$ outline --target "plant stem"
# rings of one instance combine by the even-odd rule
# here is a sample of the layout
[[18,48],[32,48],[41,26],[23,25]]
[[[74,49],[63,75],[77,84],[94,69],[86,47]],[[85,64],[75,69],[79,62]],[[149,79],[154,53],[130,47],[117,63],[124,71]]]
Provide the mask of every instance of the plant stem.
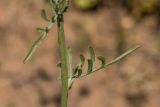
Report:
[[68,66],[67,61],[68,63],[67,58],[67,51],[65,41],[64,29],[63,14],[59,14],[57,18],[58,34],[58,39],[60,52],[61,68],[61,77],[62,87],[61,102],[61,107],[67,107],[68,91]]

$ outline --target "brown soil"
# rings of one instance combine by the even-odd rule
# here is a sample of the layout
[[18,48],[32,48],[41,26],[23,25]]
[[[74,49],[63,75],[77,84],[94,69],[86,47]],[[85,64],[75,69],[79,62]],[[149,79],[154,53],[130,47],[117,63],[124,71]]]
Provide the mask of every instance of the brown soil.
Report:
[[[160,54],[160,34],[156,15],[149,15],[138,20],[121,7],[117,6],[111,6],[103,5],[94,11],[88,12],[81,12],[72,7],[69,10],[65,15],[65,22],[66,40],[69,46],[73,49],[74,59],[74,65],[78,62],[79,53],[84,53],[86,57],[88,54],[87,45],[93,46],[97,54],[106,56],[107,60],[110,60],[134,45],[139,44],[143,46],[140,49],[128,57],[120,63],[92,75],[77,80],[69,94],[69,107],[159,107],[160,103],[159,101],[160,97]],[[46,22],[42,20],[39,15],[39,11],[43,7],[50,12],[47,3],[43,3],[42,0],[29,0],[25,1],[21,0],[0,0],[0,61],[2,62],[0,65],[0,107],[60,107],[60,82],[56,80],[60,72],[57,66],[56,66],[59,59],[57,40],[56,27],[50,32],[35,56],[32,61],[25,65],[22,63],[23,59],[31,45],[38,36],[35,28],[39,26],[45,26]]]

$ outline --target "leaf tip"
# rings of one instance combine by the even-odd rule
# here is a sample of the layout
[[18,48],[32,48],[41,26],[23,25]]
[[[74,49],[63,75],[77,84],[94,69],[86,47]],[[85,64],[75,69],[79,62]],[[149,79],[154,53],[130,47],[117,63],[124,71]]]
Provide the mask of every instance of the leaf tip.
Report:
[[26,64],[28,61],[28,57],[25,57],[24,61],[23,59],[23,64]]

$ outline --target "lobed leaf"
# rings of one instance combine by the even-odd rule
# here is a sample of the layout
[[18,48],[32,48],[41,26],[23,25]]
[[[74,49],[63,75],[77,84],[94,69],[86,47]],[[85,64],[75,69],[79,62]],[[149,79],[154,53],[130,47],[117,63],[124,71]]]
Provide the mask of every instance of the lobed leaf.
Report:
[[24,63],[27,63],[31,58],[37,49],[45,38],[46,37],[46,33],[42,33],[38,39],[36,40],[27,54],[24,60]]
[[87,72],[88,74],[92,72],[93,70],[93,61],[90,59],[88,59],[88,68]]
[[[28,62],[36,51],[37,49],[45,38],[47,34],[53,26],[54,23],[57,17],[55,16],[57,15],[53,16],[49,22],[47,27],[45,28],[37,28],[37,31],[40,32],[40,36],[33,44],[26,56],[23,62],[25,63]],[[46,17],[46,15],[45,10],[42,10],[41,15],[45,17]]]
[[72,75],[72,79],[77,78],[79,78],[82,74],[82,69],[77,69],[73,76]]
[[80,77],[82,74],[82,69],[78,69],[78,73],[77,77]]
[[95,56],[94,49],[93,48],[89,46],[90,58],[94,63],[95,61]]
[[41,11],[41,16],[44,20],[49,21],[50,21],[47,17],[46,12],[43,8]]
[[69,0],[64,1],[66,0],[64,0],[62,3],[61,11],[62,13],[66,12],[69,6]]
[[110,62],[105,65],[105,67],[106,67],[113,64],[117,63],[121,60],[123,59],[130,54],[142,46],[137,45],[139,46],[136,46],[127,50],[126,52],[121,55]]
[[77,66],[73,71],[72,78],[78,78],[78,74],[79,66]]
[[81,69],[84,65],[85,61],[85,58],[81,53],[80,58],[80,64],[79,65]]
[[98,58],[97,56],[98,60],[102,61],[101,62],[101,67],[104,67],[106,63],[106,59],[102,56],[98,56]]
[[[113,60],[109,62],[104,64],[104,58],[103,57],[99,57],[102,62],[103,60],[103,63],[104,65],[91,71],[91,70],[88,70],[88,73],[82,75],[79,77],[83,77],[95,72],[96,72],[109,66],[119,62],[121,60],[127,56],[132,53],[139,48],[140,48],[140,46],[136,46],[128,50],[124,53],[118,57]],[[92,66],[91,62],[89,59],[88,63],[90,63],[90,66]],[[93,68],[91,67],[89,67],[89,69]]]
[[42,28],[36,28],[36,30],[40,33],[45,33],[46,31],[46,29]]

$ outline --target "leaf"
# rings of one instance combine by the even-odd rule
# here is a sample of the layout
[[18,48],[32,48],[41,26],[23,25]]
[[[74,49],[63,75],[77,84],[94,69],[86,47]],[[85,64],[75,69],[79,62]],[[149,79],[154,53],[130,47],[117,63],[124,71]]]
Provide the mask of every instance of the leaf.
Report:
[[78,69],[78,65],[77,67],[73,69],[73,74],[72,74],[74,78],[77,74]]
[[51,0],[51,4],[54,10],[56,10],[56,6],[57,4],[55,0]]
[[80,69],[77,67],[74,71],[72,77],[73,78],[77,78],[81,76],[82,74],[82,69]]
[[124,58],[136,50],[142,46],[137,45],[139,46],[136,46],[132,48],[131,48],[121,55],[115,59],[105,65],[105,67],[106,67],[113,64],[117,63]]
[[85,61],[85,57],[81,54],[80,57],[80,63],[77,65],[79,66],[75,66],[77,67],[73,70],[72,77],[73,78],[77,78],[82,75],[82,68],[84,65]]
[[78,69],[78,73],[77,77],[80,77],[82,74],[82,69]]
[[78,76],[77,77],[78,73],[79,67],[78,65],[73,71],[72,78],[77,78]]
[[[96,72],[109,66],[119,62],[121,60],[127,56],[132,53],[136,50],[142,46],[136,46],[126,51],[125,53],[118,57],[106,64],[102,67],[97,68],[93,70],[92,70],[93,71],[86,74],[81,75],[80,77],[83,77],[91,74],[92,73]],[[90,62],[92,61],[88,61],[88,63],[92,63]],[[93,67],[89,67],[90,69]],[[92,64],[89,65],[91,66]],[[90,71],[91,71],[91,70],[87,70]],[[101,57],[100,59],[102,59]]]
[[45,38],[46,37],[46,33],[42,33],[40,36],[34,43],[27,54],[24,60],[24,63],[27,63],[31,58],[37,49],[37,47],[38,49],[40,45]]
[[[50,22],[49,20],[48,27],[44,28],[37,28],[37,31],[41,33],[40,36],[34,43],[27,54],[23,62],[25,63],[29,60],[30,60],[33,55],[37,49],[40,45],[41,43],[45,38],[47,34],[50,30],[52,28],[53,24],[55,21],[55,19],[54,20],[52,19],[51,20]],[[42,10],[41,14],[42,16],[46,16],[45,10]],[[56,16],[51,17],[54,18],[56,18],[54,17]]]
[[50,21],[47,17],[46,12],[43,8],[41,11],[41,16],[44,20],[49,21]]
[[66,12],[69,6],[69,0],[65,1],[63,1],[61,11],[62,13]]
[[87,72],[88,74],[92,72],[93,70],[93,65],[95,61],[95,56],[94,49],[93,48],[89,46],[90,58],[89,60],[88,58],[88,68]]
[[43,33],[46,32],[46,29],[42,28],[36,28],[36,29],[39,33]]
[[101,67],[104,67],[106,62],[106,59],[102,56],[98,56],[98,58],[97,56],[98,60],[102,61],[101,62]]
[[81,61],[79,65],[81,69],[84,65],[85,61],[85,58],[81,53],[80,58]]
[[89,50],[91,59],[94,63],[95,61],[95,56],[94,49],[93,48],[89,46]]
[[92,72],[93,70],[93,61],[90,59],[88,59],[88,68],[87,72],[88,74]]

